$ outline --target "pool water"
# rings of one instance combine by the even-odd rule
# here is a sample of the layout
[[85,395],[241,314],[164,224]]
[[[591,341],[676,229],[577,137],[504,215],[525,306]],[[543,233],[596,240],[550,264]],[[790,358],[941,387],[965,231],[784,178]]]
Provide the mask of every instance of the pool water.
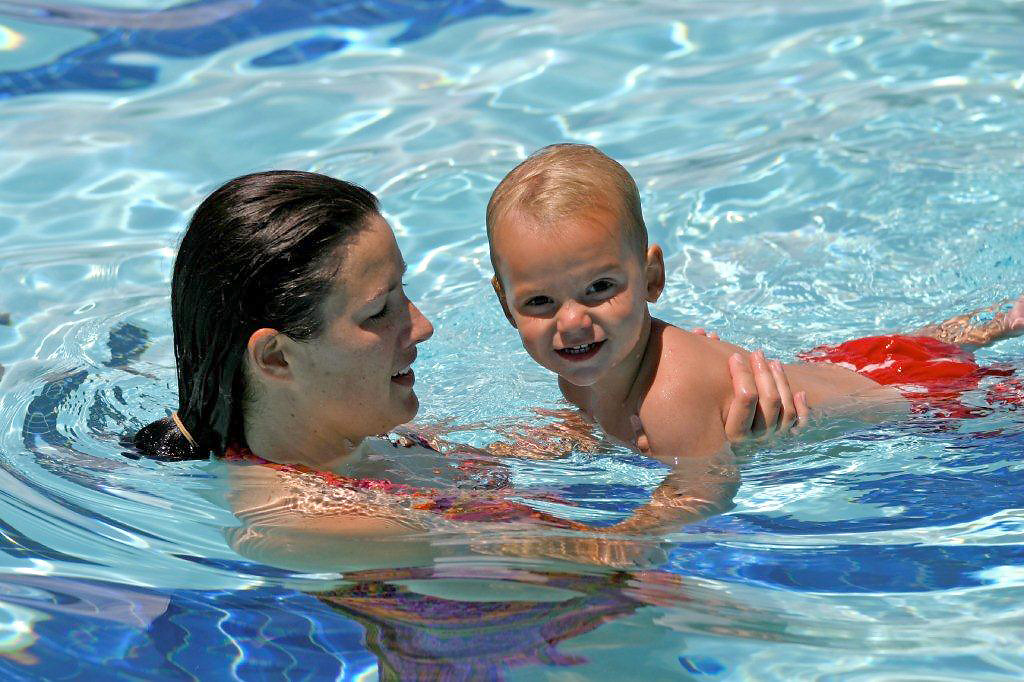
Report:
[[[98,1],[88,4],[0,1],[0,512],[0,677],[7,679],[501,679],[1022,679],[1024,669],[1024,417],[1017,407],[986,401],[987,384],[967,396],[977,418],[954,419],[928,414],[869,427],[817,431],[742,457],[742,483],[732,511],[653,539],[650,561],[630,572],[478,553],[472,534],[439,534],[434,565],[298,573],[240,557],[224,539],[237,520],[218,502],[219,473],[206,463],[163,464],[124,458],[121,438],[176,404],[167,292],[174,250],[189,213],[206,194],[229,177],[266,168],[314,169],[359,183],[379,194],[409,264],[408,289],[438,329],[416,362],[423,425],[450,418],[477,425],[458,436],[473,444],[489,443],[504,426],[537,420],[531,408],[558,406],[553,380],[526,357],[491,295],[482,211],[502,175],[534,148],[564,139],[595,144],[626,165],[639,182],[651,238],[666,249],[670,281],[655,313],[682,326],[706,325],[728,339],[784,359],[821,343],[914,327],[1020,294],[1024,287],[1024,156],[1024,10],[1002,0],[635,2],[318,0]],[[612,448],[556,460],[507,462],[514,482],[559,492],[573,517],[592,523],[614,522],[645,501],[666,471],[639,456]],[[1024,370],[1024,342],[1018,339],[979,352],[979,361]]]

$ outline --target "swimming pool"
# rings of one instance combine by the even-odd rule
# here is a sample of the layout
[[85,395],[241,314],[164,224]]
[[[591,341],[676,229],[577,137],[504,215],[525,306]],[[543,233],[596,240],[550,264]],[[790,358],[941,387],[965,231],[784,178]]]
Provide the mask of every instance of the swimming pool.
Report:
[[[438,328],[418,360],[423,423],[450,417],[493,425],[531,419],[530,407],[555,404],[554,382],[525,356],[491,296],[482,211],[492,187],[526,152],[559,139],[594,143],[625,164],[639,181],[652,238],[666,248],[671,276],[657,314],[683,325],[705,324],[726,338],[789,359],[800,349],[884,330],[905,330],[1024,290],[1024,188],[1020,182],[1024,103],[1023,12],[1011,2],[591,2],[288,2],[227,0],[186,5],[127,0],[78,5],[0,0],[0,312],[10,315],[0,329],[0,668],[5,679],[364,679],[386,670],[423,677],[537,679],[1020,679],[1024,674],[1020,600],[1024,590],[1024,427],[1019,410],[987,407],[984,388],[969,397],[981,416],[953,421],[932,415],[775,445],[745,458],[735,510],[664,537],[664,556],[647,570],[624,574],[473,553],[469,537],[439,536],[445,557],[432,566],[357,573],[295,573],[245,560],[224,542],[235,519],[216,502],[216,471],[196,463],[164,464],[124,459],[119,438],[174,404],[167,295],[174,248],[191,208],[226,177],[282,166],[321,171],[363,184],[380,195],[409,263],[410,292]],[[576,504],[570,512],[593,523],[614,520],[644,500],[664,472],[638,456],[612,451],[510,465],[516,483],[549,486]],[[1023,343],[1019,339],[979,353],[981,360],[1022,368]],[[492,428],[466,432],[470,443],[490,440]]]

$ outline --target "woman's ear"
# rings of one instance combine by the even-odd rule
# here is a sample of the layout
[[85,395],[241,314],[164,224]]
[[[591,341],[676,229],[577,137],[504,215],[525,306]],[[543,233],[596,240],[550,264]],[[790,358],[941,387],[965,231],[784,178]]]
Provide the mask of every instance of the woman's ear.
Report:
[[492,287],[498,299],[504,313],[507,319],[513,328],[517,328],[517,325],[508,306],[504,290],[499,278],[495,275],[493,276],[491,281]]
[[258,378],[265,380],[283,380],[290,379],[292,375],[285,347],[290,339],[285,335],[272,328],[260,328],[251,334],[247,344],[247,354],[251,373]]
[[665,285],[665,269],[663,253],[661,247],[656,244],[649,246],[646,256],[646,279],[647,301],[653,303],[660,297]]

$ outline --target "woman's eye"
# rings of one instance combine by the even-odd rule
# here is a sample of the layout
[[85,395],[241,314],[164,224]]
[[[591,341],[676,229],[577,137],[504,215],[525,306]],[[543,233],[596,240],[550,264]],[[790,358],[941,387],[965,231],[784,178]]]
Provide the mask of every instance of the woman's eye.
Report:
[[386,302],[380,311],[372,315],[370,315],[368,319],[374,320],[379,319],[385,317],[389,309],[389,307]]

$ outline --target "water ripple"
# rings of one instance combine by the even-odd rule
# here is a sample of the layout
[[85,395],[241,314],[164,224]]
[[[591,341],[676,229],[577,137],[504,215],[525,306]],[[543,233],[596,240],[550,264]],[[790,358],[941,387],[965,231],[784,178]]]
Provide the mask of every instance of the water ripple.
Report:
[[[119,438],[175,403],[166,291],[174,249],[191,208],[227,177],[274,166],[319,170],[364,184],[379,194],[409,263],[409,290],[438,328],[418,362],[424,422],[451,417],[489,425],[463,434],[473,444],[489,443],[508,422],[539,423],[530,408],[557,402],[552,380],[529,360],[493,300],[482,213],[495,182],[532,149],[561,139],[596,143],[624,163],[639,181],[651,237],[666,248],[669,283],[657,314],[787,358],[814,345],[882,331],[907,330],[1024,290],[1024,189],[1020,183],[1024,72],[1020,8],[1008,2],[677,2],[650,0],[639,4],[530,2],[530,12],[508,17],[499,2],[473,20],[344,23],[317,19],[271,31],[232,35],[225,45],[173,56],[142,48],[112,56],[99,21],[182,20],[207,2],[162,13],[133,0],[112,3],[129,14],[85,6],[69,10],[60,26],[39,24],[19,2],[3,2],[0,23],[0,67],[11,73],[59,63],[62,55],[84,48],[136,90],[55,89],[42,80],[0,103],[0,310],[10,317],[0,328],[0,538],[2,566],[25,577],[0,584],[0,650],[27,667],[32,651],[61,651],[45,628],[63,604],[170,604],[167,621],[202,613],[212,623],[245,621],[273,598],[307,613],[285,585],[316,591],[338,577],[299,576],[244,560],[227,547],[222,533],[236,522],[217,501],[217,475],[198,465],[158,465],[122,458]],[[610,599],[617,615],[599,629],[560,645],[581,676],[662,679],[680,673],[775,679],[909,677],[926,668],[950,679],[1019,679],[1024,673],[1019,630],[1024,496],[1020,412],[1001,408],[974,420],[925,419],[814,435],[746,457],[735,510],[660,538],[669,552],[656,571],[638,573]],[[615,448],[554,461],[514,463],[517,484],[556,487],[564,497],[558,512],[606,525],[645,501],[665,471]],[[550,562],[473,557],[466,536],[449,535],[445,571],[487,582],[495,569],[550,576]],[[256,650],[212,626],[209,641],[239,654],[236,666],[259,659]],[[982,361],[1020,364],[1020,340],[979,354]],[[296,628],[332,622],[324,606]],[[111,581],[140,587],[128,595],[106,591]],[[355,669],[364,670],[368,655],[354,643]],[[160,32],[137,27],[134,46]],[[985,407],[984,388],[965,399]]]

